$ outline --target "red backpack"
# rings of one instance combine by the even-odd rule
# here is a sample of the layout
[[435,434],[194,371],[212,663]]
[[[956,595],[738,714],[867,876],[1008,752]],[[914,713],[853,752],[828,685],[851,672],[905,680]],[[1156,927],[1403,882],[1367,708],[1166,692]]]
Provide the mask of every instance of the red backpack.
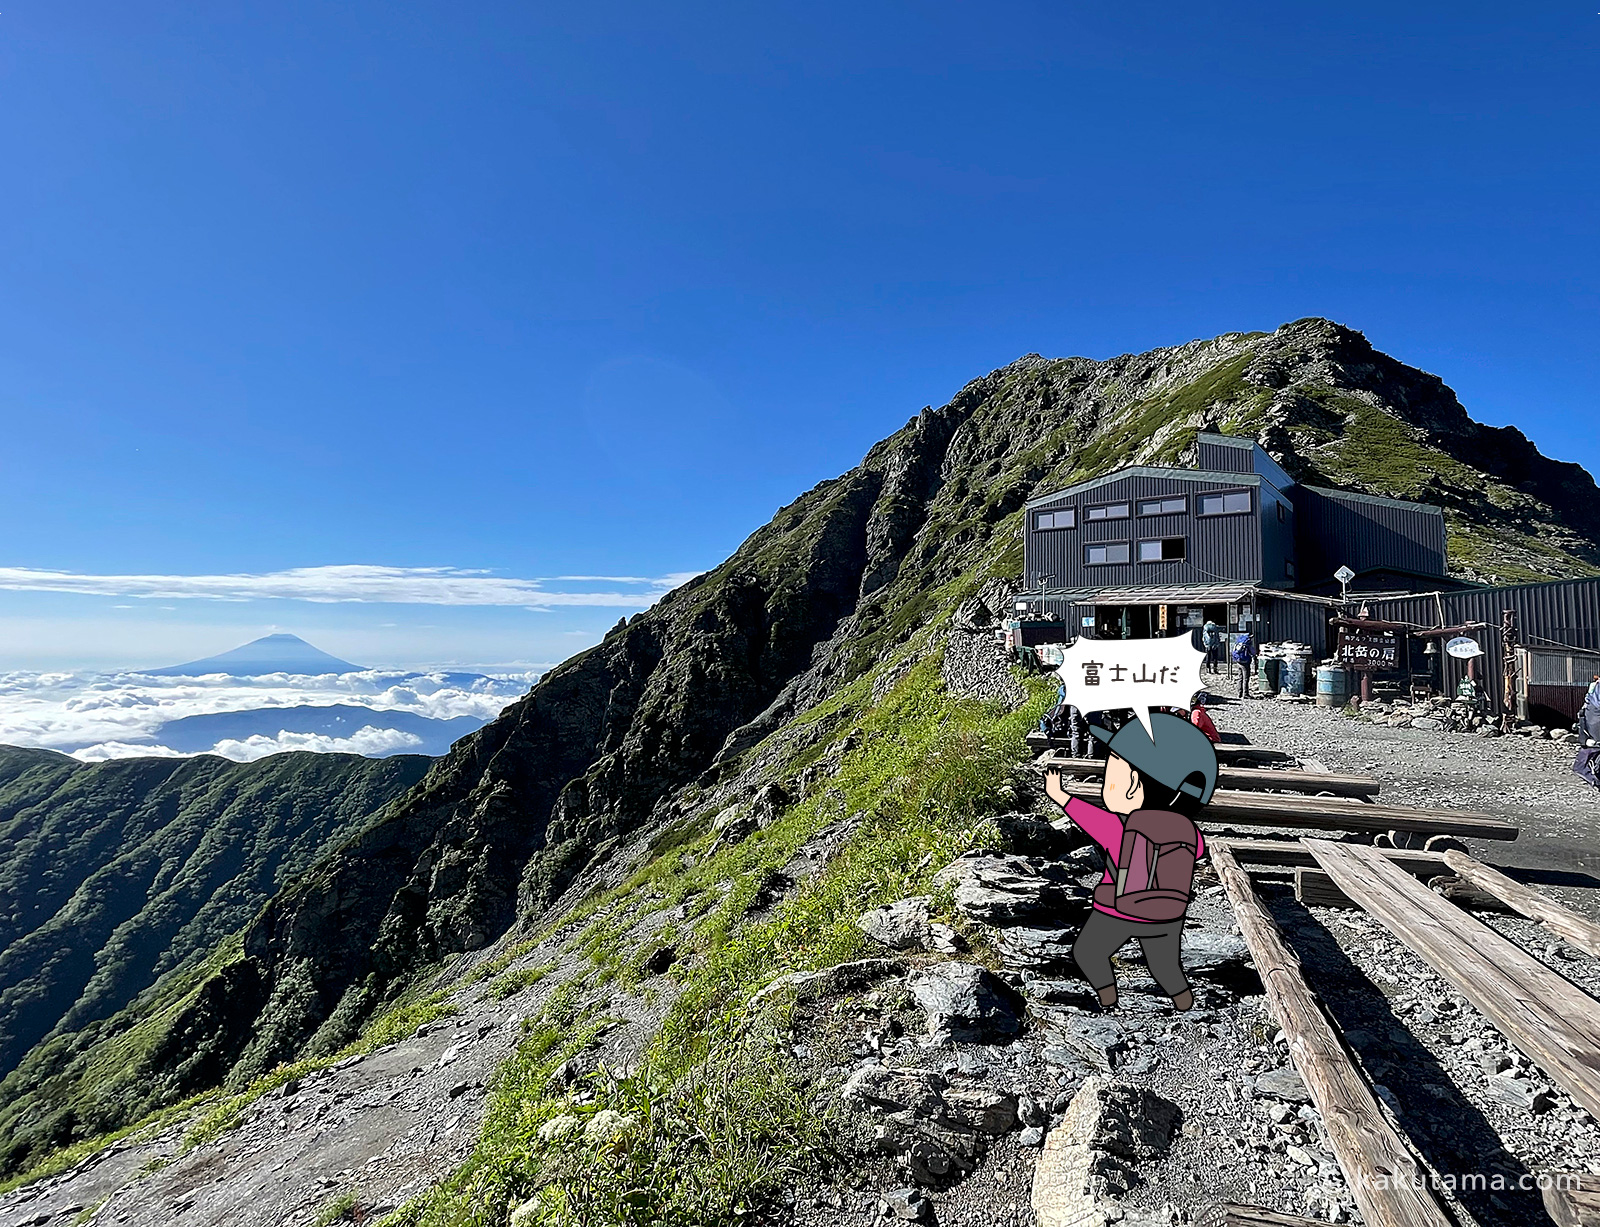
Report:
[[1170,811],[1146,809],[1133,812],[1126,818],[1114,882],[1102,882],[1096,889],[1096,900],[1131,918],[1152,922],[1172,921],[1184,916],[1190,899],[1198,846],[1198,829],[1188,817]]

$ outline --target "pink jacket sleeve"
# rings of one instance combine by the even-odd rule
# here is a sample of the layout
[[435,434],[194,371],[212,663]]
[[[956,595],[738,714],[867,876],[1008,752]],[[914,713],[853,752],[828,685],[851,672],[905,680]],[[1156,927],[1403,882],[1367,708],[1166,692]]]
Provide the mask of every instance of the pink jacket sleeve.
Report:
[[1108,852],[1114,863],[1120,852],[1123,830],[1122,819],[1117,815],[1092,804],[1080,798],[1073,797],[1065,805],[1065,815],[1097,844]]

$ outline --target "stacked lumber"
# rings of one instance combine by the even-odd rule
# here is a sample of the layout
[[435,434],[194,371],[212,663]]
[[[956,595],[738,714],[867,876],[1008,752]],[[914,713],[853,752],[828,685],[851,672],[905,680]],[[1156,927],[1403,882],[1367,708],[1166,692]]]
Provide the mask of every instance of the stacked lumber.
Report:
[[[1515,824],[1478,812],[1370,804],[1339,798],[1253,793],[1218,788],[1197,820],[1203,824],[1230,821],[1252,825],[1338,831],[1405,832],[1426,835],[1449,835],[1490,840],[1515,840],[1520,830]],[[1071,795],[1098,802],[1102,787],[1097,782],[1063,780],[1063,789]]]
[[[1284,751],[1256,746],[1224,743],[1215,746],[1219,762],[1265,764],[1294,762],[1294,756]],[[1025,734],[1025,744],[1036,753],[1054,749],[1065,750],[1070,747],[1070,738],[1053,736],[1037,731]]]
[[[1258,790],[1294,791],[1312,794],[1323,793],[1349,797],[1369,797],[1377,795],[1380,789],[1379,781],[1369,776],[1335,774],[1289,769],[1274,769],[1224,766],[1219,769],[1218,786],[1230,790],[1252,791]],[[1058,751],[1052,751],[1038,757],[1037,764],[1047,770],[1058,770],[1066,774],[1093,777],[1104,777],[1105,760],[1072,758]]]
[[1450,1221],[1428,1187],[1425,1172],[1378,1106],[1374,1093],[1345,1050],[1335,1026],[1323,1012],[1302,973],[1301,966],[1229,849],[1212,849],[1213,865],[1230,899],[1243,936],[1260,974],[1271,1008],[1289,1044],[1290,1055],[1322,1117],[1333,1151],[1369,1227],[1442,1227]]
[[1375,849],[1314,839],[1305,841],[1316,860],[1337,886],[1427,963],[1490,1020],[1514,1044],[1590,1113],[1600,1118],[1600,1003],[1497,933],[1397,869]]

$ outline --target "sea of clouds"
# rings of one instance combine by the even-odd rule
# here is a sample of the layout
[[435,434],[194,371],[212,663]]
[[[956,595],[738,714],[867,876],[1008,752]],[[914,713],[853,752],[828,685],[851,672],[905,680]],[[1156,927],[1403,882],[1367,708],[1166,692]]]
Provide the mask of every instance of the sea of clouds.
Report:
[[[442,719],[468,716],[487,723],[528,690],[538,676],[537,672],[481,675],[452,672],[411,672],[368,670],[343,674],[179,677],[154,677],[136,673],[0,672],[0,744],[57,750],[87,762],[141,756],[184,756],[160,743],[159,731],[166,722],[190,716],[247,710],[344,704]],[[402,752],[420,743],[418,737],[403,731],[367,726],[344,738],[294,732],[219,741],[209,752],[243,762],[290,750],[355,753],[373,756]]]

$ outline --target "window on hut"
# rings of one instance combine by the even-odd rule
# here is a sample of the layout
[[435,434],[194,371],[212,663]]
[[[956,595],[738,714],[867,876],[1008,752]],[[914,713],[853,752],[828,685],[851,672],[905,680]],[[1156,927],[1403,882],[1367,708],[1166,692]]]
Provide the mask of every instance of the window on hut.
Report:
[[1130,507],[1127,502],[1087,508],[1086,517],[1089,521],[1111,520],[1128,518],[1130,513]]
[[1126,542],[1087,546],[1085,550],[1085,563],[1091,565],[1126,564],[1130,557],[1130,545]]
[[1035,515],[1035,530],[1060,529],[1075,528],[1075,509],[1070,508],[1039,512]]
[[1251,512],[1252,507],[1251,492],[1247,490],[1240,490],[1201,495],[1199,499],[1198,515],[1205,516],[1245,513]]
[[1147,516],[1180,513],[1187,511],[1187,499],[1181,496],[1141,501],[1138,505],[1138,515]]
[[1182,537],[1142,540],[1138,544],[1138,558],[1140,562],[1155,562],[1181,560],[1186,557],[1186,539]]

